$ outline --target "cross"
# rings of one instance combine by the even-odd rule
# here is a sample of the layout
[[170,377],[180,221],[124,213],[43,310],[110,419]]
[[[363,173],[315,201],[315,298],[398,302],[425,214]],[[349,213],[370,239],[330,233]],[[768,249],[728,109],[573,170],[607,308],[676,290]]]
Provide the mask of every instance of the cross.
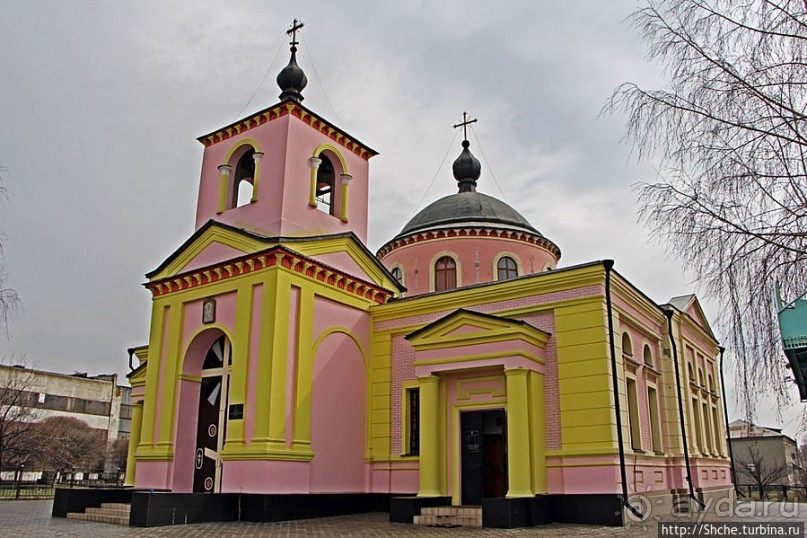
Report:
[[477,119],[467,120],[467,113],[463,111],[463,121],[453,126],[454,128],[463,127],[463,131],[464,139],[467,140],[467,126],[473,123],[477,122]]
[[300,43],[296,39],[296,35],[298,31],[302,29],[304,25],[304,23],[295,18],[290,29],[286,33],[291,36],[291,42],[289,43],[291,46],[295,46]]

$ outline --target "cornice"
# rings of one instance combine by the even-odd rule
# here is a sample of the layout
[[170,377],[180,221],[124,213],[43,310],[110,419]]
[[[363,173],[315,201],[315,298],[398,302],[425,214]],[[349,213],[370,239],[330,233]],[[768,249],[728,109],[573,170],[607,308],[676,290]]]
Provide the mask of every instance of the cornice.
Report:
[[270,268],[277,267],[296,272],[324,284],[357,296],[377,304],[384,304],[393,296],[393,292],[290,250],[280,245],[273,247],[224,262],[201,268],[174,276],[148,282],[143,285],[152,292],[153,297],[157,298]]
[[399,248],[432,240],[472,237],[500,238],[523,242],[543,248],[559,259],[561,255],[560,249],[548,239],[540,235],[518,230],[503,228],[475,226],[471,227],[463,226],[457,226],[430,230],[418,231],[402,237],[391,240],[379,249],[376,256],[382,258]]
[[294,116],[353,153],[366,160],[379,153],[363,144],[300,104],[292,101],[284,101],[220,129],[197,138],[197,140],[207,147],[236,136],[275,119],[288,115]]
[[[604,284],[604,268],[601,261],[546,272],[532,274],[505,281],[497,281],[472,285],[465,287],[439,292],[433,292],[394,300],[371,310],[375,322],[383,321],[445,310],[454,310],[483,303],[498,302],[529,296],[564,291],[572,288]],[[544,304],[529,309],[545,308]],[[567,299],[562,302],[572,302]]]

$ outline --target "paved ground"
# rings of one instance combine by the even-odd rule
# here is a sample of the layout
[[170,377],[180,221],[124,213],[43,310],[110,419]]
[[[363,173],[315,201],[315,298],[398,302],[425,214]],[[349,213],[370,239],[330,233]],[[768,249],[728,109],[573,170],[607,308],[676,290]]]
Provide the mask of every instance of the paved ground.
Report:
[[[658,536],[657,523],[653,521],[624,528],[557,524],[534,528],[509,530],[460,528],[448,529],[434,528],[388,523],[388,514],[378,513],[276,523],[214,523],[144,529],[132,528],[99,523],[83,522],[50,517],[52,501],[0,501],[0,537],[26,538],[31,537],[176,537],[188,538],[203,537],[267,537],[271,536],[294,537],[362,537],[409,536],[458,538],[463,537],[512,537],[524,536],[555,537],[624,536],[629,537]],[[711,515],[705,519],[712,521],[756,522],[761,521],[807,521],[807,505],[798,507],[756,503],[745,505],[719,517]]]

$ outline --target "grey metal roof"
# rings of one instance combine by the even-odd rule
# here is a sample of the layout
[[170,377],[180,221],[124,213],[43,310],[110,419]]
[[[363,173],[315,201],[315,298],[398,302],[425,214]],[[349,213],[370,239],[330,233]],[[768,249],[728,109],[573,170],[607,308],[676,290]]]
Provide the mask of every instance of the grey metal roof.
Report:
[[422,210],[406,224],[398,236],[406,235],[412,232],[453,224],[470,223],[489,223],[517,227],[536,234],[541,235],[524,217],[509,205],[497,199],[478,192],[460,192],[437,200]]

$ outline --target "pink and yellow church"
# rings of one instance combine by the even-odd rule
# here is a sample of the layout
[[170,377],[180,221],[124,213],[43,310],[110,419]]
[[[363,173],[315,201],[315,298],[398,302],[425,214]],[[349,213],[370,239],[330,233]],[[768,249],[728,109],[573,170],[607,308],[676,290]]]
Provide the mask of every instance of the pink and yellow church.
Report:
[[276,77],[281,90],[279,103],[199,138],[204,150],[194,234],[149,275],[145,286],[153,297],[148,345],[134,350],[141,363],[130,375],[135,403],[126,484],[133,487],[132,525],[151,525],[233,518],[264,521],[373,510],[389,510],[392,521],[433,523],[451,513],[434,507],[472,506],[463,523],[510,528],[552,521],[578,521],[620,525],[629,517],[647,517],[651,511],[694,510],[706,499],[731,493],[731,475],[718,365],[719,346],[695,296],[677,297],[660,306],[635,287],[608,260],[564,267],[559,247],[510,205],[476,190],[482,167],[465,139],[452,169],[459,190],[424,208],[374,254],[366,247],[371,159],[378,153],[302,103],[306,77],[296,61],[294,39],[290,62]]

